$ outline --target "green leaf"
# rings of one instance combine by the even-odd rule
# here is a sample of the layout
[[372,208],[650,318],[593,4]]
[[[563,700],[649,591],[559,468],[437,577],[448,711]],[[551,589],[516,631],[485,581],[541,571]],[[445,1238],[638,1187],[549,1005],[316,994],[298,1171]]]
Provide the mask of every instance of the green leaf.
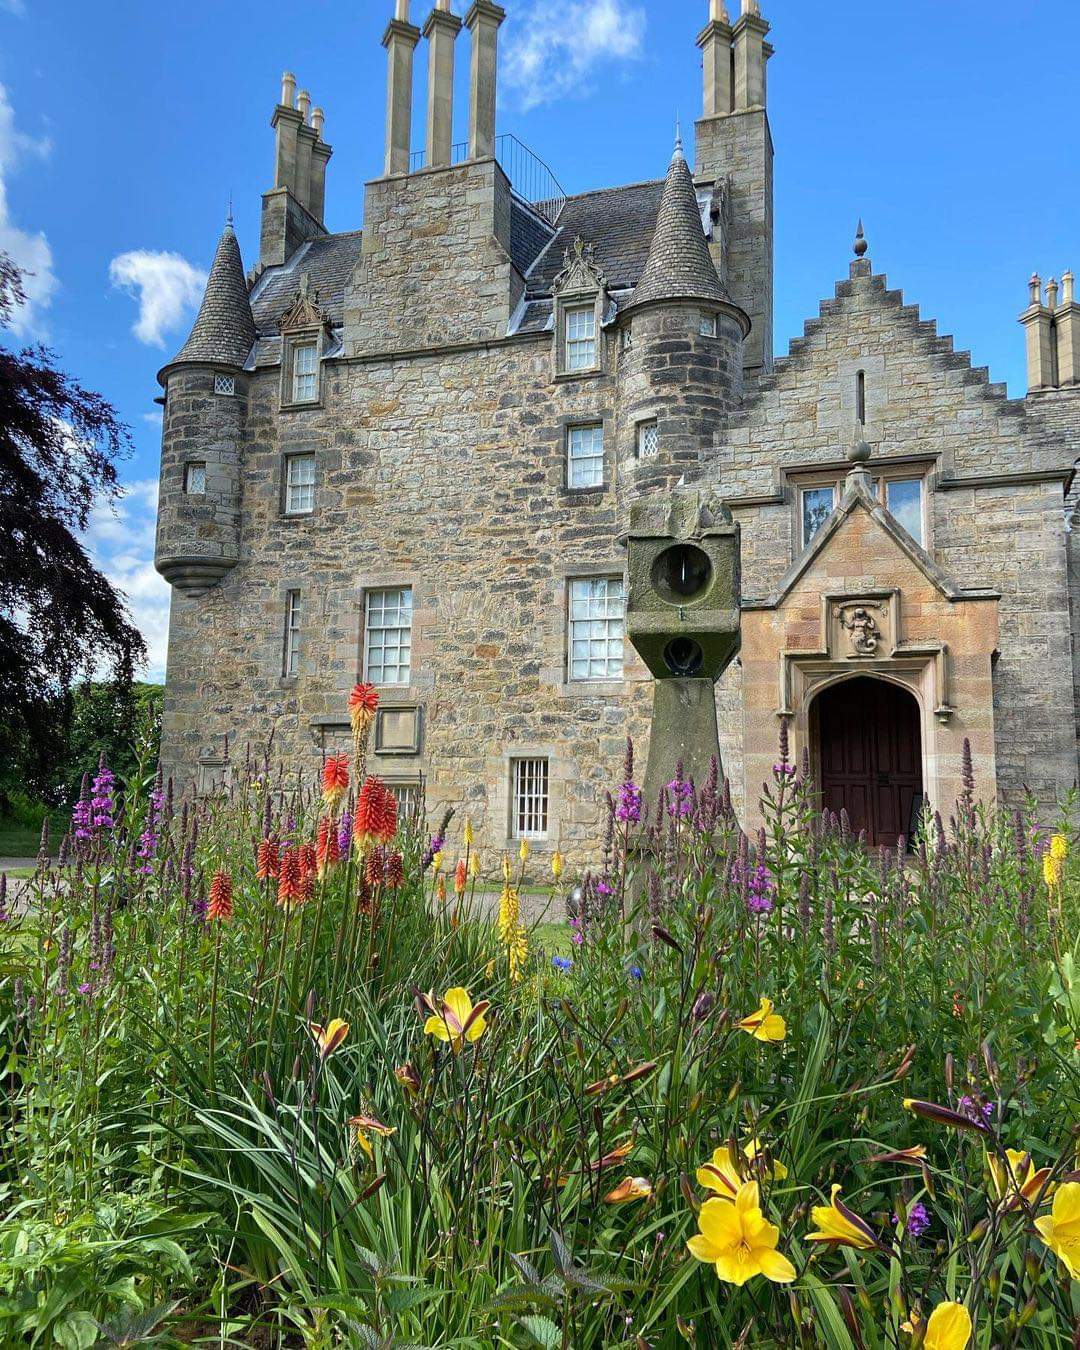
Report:
[[808,1273],[805,1277],[805,1285],[815,1308],[828,1350],[856,1350],[849,1334],[842,1315],[830,1291],[813,1275]]
[[88,1311],[78,1311],[68,1315],[63,1321],[54,1328],[53,1335],[57,1344],[65,1350],[92,1350],[98,1339],[98,1324]]
[[557,1325],[548,1318],[537,1315],[520,1318],[520,1324],[544,1350],[557,1350],[561,1337],[561,1332]]

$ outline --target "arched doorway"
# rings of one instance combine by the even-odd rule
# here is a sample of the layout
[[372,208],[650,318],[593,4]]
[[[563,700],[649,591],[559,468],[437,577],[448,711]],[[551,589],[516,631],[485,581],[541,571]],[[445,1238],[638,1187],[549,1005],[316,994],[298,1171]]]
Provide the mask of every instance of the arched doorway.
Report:
[[870,846],[895,848],[901,835],[910,838],[924,799],[920,709],[915,697],[895,684],[879,679],[861,677],[835,684],[819,694],[811,708],[811,734],[817,750],[817,763],[823,806],[838,814],[846,808],[854,832],[865,830]]

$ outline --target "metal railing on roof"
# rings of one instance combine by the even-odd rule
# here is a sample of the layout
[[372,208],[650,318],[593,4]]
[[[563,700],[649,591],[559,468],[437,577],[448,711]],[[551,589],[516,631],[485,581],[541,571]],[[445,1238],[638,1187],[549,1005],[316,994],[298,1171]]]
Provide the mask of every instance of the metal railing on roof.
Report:
[[[513,134],[507,133],[495,137],[495,158],[506,174],[516,195],[552,226],[556,224],[566,200],[566,195],[550,167]],[[469,160],[469,142],[461,142],[453,145],[451,151],[451,164],[456,165]],[[410,155],[410,173],[426,168],[426,150],[416,150]]]

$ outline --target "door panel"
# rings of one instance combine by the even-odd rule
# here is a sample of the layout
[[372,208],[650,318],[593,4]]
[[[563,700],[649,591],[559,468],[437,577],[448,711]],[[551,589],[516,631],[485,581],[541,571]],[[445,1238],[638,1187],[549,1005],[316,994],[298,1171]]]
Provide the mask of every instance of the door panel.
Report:
[[855,833],[865,830],[869,845],[895,848],[900,836],[908,831],[913,801],[922,791],[921,735],[918,705],[912,695],[884,681],[860,677],[827,690],[816,701],[823,804],[837,814],[845,808]]

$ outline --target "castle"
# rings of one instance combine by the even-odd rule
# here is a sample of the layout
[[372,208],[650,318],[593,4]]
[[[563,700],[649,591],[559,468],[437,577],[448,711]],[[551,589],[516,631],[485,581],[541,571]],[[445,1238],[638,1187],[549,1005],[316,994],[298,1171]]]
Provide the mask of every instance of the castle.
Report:
[[[782,359],[773,358],[773,152],[767,102],[768,24],[753,0],[735,17],[717,0],[698,39],[705,77],[692,166],[679,144],[663,179],[565,197],[553,175],[513,138],[495,135],[499,5],[474,0],[463,22],[440,0],[419,29],[400,0],[383,38],[388,64],[385,166],[367,186],[363,230],[331,235],[323,224],[327,161],[323,114],[286,74],[275,113],[276,177],[263,202],[259,262],[246,277],[232,225],[223,232],[191,337],[161,373],[164,413],[156,567],[173,587],[162,759],[178,781],[211,792],[273,732],[275,754],[311,776],[325,754],[348,745],[347,693],[360,678],[378,685],[381,701],[370,765],[405,800],[424,781],[430,810],[453,806],[473,819],[481,848],[513,847],[522,836],[582,863],[596,854],[628,732],[645,749],[653,682],[624,639],[626,533],[631,503],[686,483],[722,500],[742,530],[742,652],[716,688],[723,755],[742,823],[754,829],[760,784],[772,776],[780,719],[788,718],[795,757],[808,750],[825,805],[845,808],[872,843],[894,846],[927,800],[948,810],[961,787],[964,739],[970,740],[980,792],[1017,804],[1029,788],[1049,804],[1075,783],[1080,682],[1080,531],[1069,533],[1074,462],[1080,455],[1080,310],[1070,273],[1043,288],[1036,276],[1024,314],[1031,393],[1013,401],[873,269],[860,228],[849,272]],[[470,141],[452,144],[454,62],[463,25],[470,48]],[[413,54],[422,37],[429,43],[425,151],[413,153]]]

